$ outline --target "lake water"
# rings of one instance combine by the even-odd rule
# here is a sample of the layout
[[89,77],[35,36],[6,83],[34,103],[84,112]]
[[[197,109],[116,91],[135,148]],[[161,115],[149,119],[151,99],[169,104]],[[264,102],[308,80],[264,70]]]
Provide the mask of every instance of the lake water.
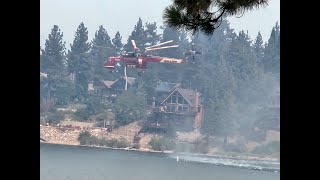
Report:
[[40,176],[41,180],[280,180],[280,173],[276,172],[256,170],[227,166],[220,166],[210,163],[191,161],[185,161],[181,156],[177,162],[176,157],[164,154],[116,150],[88,147],[81,147],[60,145],[56,145],[41,143],[40,148]]

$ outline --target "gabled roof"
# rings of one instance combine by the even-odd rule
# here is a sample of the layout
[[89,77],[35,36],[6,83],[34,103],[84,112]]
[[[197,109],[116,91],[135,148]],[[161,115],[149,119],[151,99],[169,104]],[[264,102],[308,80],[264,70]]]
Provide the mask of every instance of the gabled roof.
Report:
[[[127,77],[127,80],[129,84],[134,84],[135,82],[135,78],[133,77]],[[124,80],[125,80],[125,76],[124,78],[123,76],[119,78],[113,82],[114,85],[117,81]],[[111,84],[111,86],[112,86],[112,85]]]
[[[193,90],[189,89],[180,88],[176,88],[173,92],[171,92],[168,97],[164,99],[161,103],[162,104],[170,97],[176,92],[177,92],[187,101],[189,105],[193,107],[197,106],[196,101],[197,96],[197,92]],[[198,95],[200,96],[200,92]]]
[[107,81],[102,81],[102,82],[106,87],[111,88],[111,85],[115,82],[113,81],[105,80]]
[[[113,84],[111,86],[112,89],[117,90],[124,90],[125,86],[125,77],[120,77],[120,78],[113,82]],[[128,83],[128,88],[132,86],[135,82],[135,78],[133,77],[127,77]]]
[[162,82],[156,87],[155,91],[160,92],[170,92],[174,90],[176,88],[182,85],[179,83],[174,83]]
[[[122,77],[118,78],[118,79],[114,81],[106,80],[102,80],[101,82],[108,88],[112,88],[113,85],[120,80],[125,80],[125,77]],[[133,77],[127,77],[128,83],[130,85],[134,84],[135,82],[135,78]]]
[[194,107],[198,105],[197,103],[196,105],[196,101],[197,95],[200,96],[200,95],[201,94],[196,91],[190,89],[178,88],[177,87],[177,91],[188,101],[190,101],[191,105],[192,106]]

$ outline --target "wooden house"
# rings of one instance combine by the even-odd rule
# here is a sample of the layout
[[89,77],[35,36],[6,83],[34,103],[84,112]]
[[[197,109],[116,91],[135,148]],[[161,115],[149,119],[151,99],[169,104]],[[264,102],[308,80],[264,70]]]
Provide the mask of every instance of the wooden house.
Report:
[[154,127],[166,127],[169,123],[175,124],[180,127],[189,127],[195,129],[200,128],[203,115],[203,108],[201,102],[201,94],[195,90],[182,88],[180,83],[168,83],[164,82],[159,85],[156,89],[156,97],[154,98],[153,117],[149,118],[151,126],[158,125]]

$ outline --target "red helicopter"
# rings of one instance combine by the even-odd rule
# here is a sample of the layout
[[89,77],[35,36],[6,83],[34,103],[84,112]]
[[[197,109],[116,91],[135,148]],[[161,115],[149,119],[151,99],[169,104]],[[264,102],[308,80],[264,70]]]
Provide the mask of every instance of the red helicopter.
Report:
[[145,69],[147,69],[147,63],[151,62],[156,63],[182,63],[186,61],[185,59],[179,59],[150,55],[146,54],[145,52],[154,50],[177,47],[180,45],[175,45],[159,47],[160,46],[168,43],[173,42],[173,40],[167,41],[156,45],[150,46],[145,48],[145,51],[144,53],[139,53],[140,50],[136,45],[134,40],[131,40],[134,50],[134,52],[126,52],[122,54],[119,56],[113,57],[109,57],[107,61],[104,64],[105,68],[111,69],[113,70],[118,62],[124,62],[126,68],[131,68],[142,69],[143,71],[138,73],[139,77],[143,74]]

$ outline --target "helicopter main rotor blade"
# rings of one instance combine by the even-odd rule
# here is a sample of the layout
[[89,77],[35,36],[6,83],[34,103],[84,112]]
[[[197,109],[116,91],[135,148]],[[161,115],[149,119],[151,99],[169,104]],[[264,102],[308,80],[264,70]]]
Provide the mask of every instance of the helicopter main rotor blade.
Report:
[[137,48],[136,44],[134,40],[131,40],[133,47],[135,50]]
[[154,48],[149,48],[151,49],[147,48],[146,51],[149,51],[161,49],[165,49],[170,48],[177,47],[180,45],[171,45],[173,46],[169,46]]
[[147,49],[160,46],[161,45],[166,44],[174,41],[172,40],[171,40],[158,44],[152,46],[146,47]]

